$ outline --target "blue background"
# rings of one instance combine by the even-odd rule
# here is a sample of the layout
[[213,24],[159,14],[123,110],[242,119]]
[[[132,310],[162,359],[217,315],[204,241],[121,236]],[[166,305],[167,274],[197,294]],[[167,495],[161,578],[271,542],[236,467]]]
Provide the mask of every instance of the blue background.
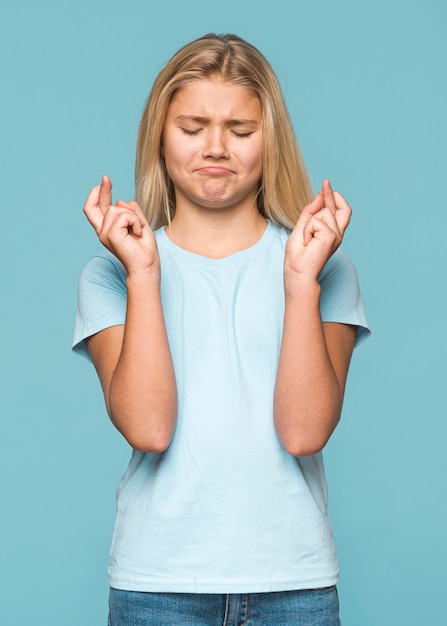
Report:
[[144,1],[19,1],[2,9],[1,78],[2,301],[0,485],[0,622],[6,626],[98,626],[106,623],[106,567],[113,522],[115,486],[127,463],[129,448],[108,422],[94,370],[69,352],[75,312],[77,278],[83,266],[99,245],[81,210],[87,192],[106,171],[113,179],[117,197],[132,198],[135,139],[143,104],[155,74],[180,45],[207,32],[236,32],[260,48],[278,72],[314,186],[328,175],[356,210],[343,246],[357,265],[374,336],[354,355],[343,419],[327,449],[326,460],[330,490],[330,503],[342,570],[340,590],[344,626],[445,625],[447,474],[445,443],[447,434],[445,338],[446,138],[446,46],[447,6],[444,0],[308,1],[228,0],[224,3],[173,0],[163,3]]

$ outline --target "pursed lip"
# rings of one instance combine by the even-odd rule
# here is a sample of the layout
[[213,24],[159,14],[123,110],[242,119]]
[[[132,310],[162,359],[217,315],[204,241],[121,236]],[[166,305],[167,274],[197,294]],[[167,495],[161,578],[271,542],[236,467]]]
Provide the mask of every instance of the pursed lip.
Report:
[[235,172],[228,168],[220,166],[205,166],[200,168],[196,168],[194,171],[200,174],[213,175],[218,176],[234,174]]

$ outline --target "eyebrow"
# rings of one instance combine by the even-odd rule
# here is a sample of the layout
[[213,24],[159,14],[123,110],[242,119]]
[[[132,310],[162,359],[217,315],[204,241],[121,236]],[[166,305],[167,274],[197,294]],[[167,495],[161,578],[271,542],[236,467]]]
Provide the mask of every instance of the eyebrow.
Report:
[[[179,115],[175,119],[179,122],[190,121],[202,124],[206,124],[210,121],[208,118],[200,116]],[[251,125],[260,124],[259,120],[243,119],[231,119],[226,122],[227,125],[232,126]]]

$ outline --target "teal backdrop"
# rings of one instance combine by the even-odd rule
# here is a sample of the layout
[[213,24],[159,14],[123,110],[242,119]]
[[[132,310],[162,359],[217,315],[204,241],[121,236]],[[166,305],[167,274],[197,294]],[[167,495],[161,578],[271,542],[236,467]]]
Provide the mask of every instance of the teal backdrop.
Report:
[[447,482],[446,330],[446,99],[447,3],[443,0],[306,0],[228,0],[224,3],[176,0],[170,2],[99,0],[18,0],[1,8],[1,138],[2,300],[0,482],[0,623],[6,626],[105,626],[107,594],[106,568],[114,515],[115,488],[128,460],[129,448],[109,423],[93,368],[70,354],[78,274],[99,245],[81,210],[87,191],[107,172],[113,180],[117,197],[132,198],[135,139],[143,104],[156,73],[179,46],[207,32],[236,32],[261,49],[278,73],[315,188],[326,175],[349,200],[355,212],[343,246],[356,263],[374,335],[353,359],[342,421],[326,450],[331,511],[341,564],[340,590],[343,626],[441,626],[445,625]]

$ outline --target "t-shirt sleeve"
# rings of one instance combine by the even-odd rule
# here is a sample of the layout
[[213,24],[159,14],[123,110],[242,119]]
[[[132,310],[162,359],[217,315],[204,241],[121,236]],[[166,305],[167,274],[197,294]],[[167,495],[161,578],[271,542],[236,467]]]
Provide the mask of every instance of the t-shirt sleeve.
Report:
[[370,335],[371,331],[366,314],[356,270],[351,259],[339,248],[331,257],[322,271],[319,278],[321,288],[320,309],[323,322],[337,322],[357,326],[357,335],[356,346]]
[[112,254],[97,256],[91,259],[81,274],[78,287],[78,301],[72,350],[81,357],[91,360],[86,347],[85,339],[98,332],[112,326],[120,325],[125,323],[127,301],[126,278],[126,273],[123,266]]

